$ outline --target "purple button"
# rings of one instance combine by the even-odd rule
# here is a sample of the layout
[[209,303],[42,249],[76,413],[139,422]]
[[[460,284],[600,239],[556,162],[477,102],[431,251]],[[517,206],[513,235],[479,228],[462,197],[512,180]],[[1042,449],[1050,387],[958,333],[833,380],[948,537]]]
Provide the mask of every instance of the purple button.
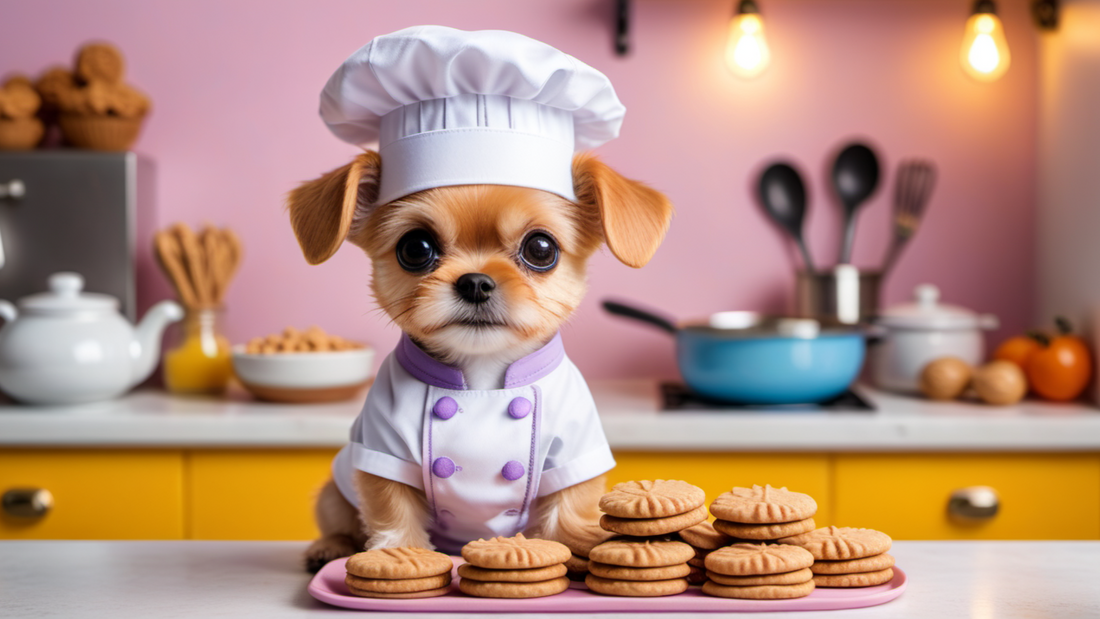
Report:
[[524,476],[525,472],[524,466],[520,462],[512,460],[506,463],[501,471],[504,478],[510,481],[514,481]]
[[433,407],[433,414],[437,417],[443,420],[447,420],[453,417],[458,412],[458,404],[454,399],[448,396],[444,396],[437,401]]
[[508,407],[508,412],[511,417],[515,419],[521,419],[527,416],[533,407],[531,401],[523,397],[517,397],[511,401]]
[[434,460],[432,464],[432,471],[435,476],[442,478],[447,478],[453,475],[456,470],[456,465],[452,459],[445,457],[441,457]]

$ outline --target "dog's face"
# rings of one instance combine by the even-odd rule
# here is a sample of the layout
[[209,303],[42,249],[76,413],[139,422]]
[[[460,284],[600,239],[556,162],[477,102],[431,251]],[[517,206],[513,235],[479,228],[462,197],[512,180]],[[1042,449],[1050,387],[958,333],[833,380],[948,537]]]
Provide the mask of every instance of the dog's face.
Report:
[[374,210],[353,240],[367,251],[373,265],[372,287],[379,306],[403,330],[443,360],[462,355],[493,354],[549,340],[576,308],[585,292],[586,262],[603,240],[594,213],[547,191],[491,184],[440,188],[421,192]]
[[444,361],[457,356],[492,354],[548,340],[576,308],[584,294],[586,262],[603,241],[624,264],[641,268],[657,249],[669,225],[673,207],[662,193],[623,177],[589,154],[577,155],[572,162],[576,203],[541,190],[499,185],[468,185],[430,189],[384,205],[374,207],[382,161],[377,153],[368,150],[347,165],[297,187],[287,198],[294,233],[308,262],[317,265],[332,256],[346,239],[363,248],[373,261],[373,290],[380,307],[401,328]]

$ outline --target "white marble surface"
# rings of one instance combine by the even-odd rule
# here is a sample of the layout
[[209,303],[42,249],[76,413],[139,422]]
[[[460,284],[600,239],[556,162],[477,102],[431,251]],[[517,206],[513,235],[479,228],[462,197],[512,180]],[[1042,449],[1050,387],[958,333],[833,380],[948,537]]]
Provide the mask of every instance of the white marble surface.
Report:
[[[262,617],[270,619],[348,615],[358,612],[332,608],[312,599],[305,590],[310,576],[301,571],[299,561],[305,542],[150,542],[0,541],[0,618],[89,618]],[[759,614],[770,619],[814,619],[819,617],[992,619],[1077,618],[1100,617],[1100,542],[897,542],[891,552],[910,579],[904,595],[885,605],[852,611]],[[370,613],[371,617],[385,619],[409,615]],[[680,617],[669,613],[658,617]],[[469,618],[477,615],[452,615]]]
[[[937,403],[865,389],[861,390],[878,408],[875,412],[783,410],[759,411],[659,411],[655,382],[637,381],[593,381],[591,385],[610,444],[619,450],[856,451],[987,451],[1100,450],[1100,410],[1088,405],[1028,402],[1012,407],[993,407],[970,403]],[[156,391],[141,391],[116,401],[71,408],[34,408],[9,404],[0,406],[0,446],[185,447],[338,447],[346,442],[350,425],[360,406],[360,401],[323,405],[284,405],[256,402],[239,393],[228,399],[177,398]]]

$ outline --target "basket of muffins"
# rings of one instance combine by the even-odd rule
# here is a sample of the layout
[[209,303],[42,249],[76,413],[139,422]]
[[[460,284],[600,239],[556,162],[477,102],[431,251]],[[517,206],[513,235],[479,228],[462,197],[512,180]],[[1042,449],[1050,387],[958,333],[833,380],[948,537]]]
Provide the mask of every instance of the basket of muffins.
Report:
[[0,86],[0,150],[28,150],[41,146],[55,146],[61,143],[80,148],[104,151],[126,151],[136,142],[151,105],[147,96],[126,82],[124,58],[120,51],[110,43],[96,42],[82,46],[77,52],[72,67],[54,66],[43,72],[35,82],[23,75],[10,76]]
[[[770,486],[736,487],[714,499],[708,510],[717,520],[709,522],[704,490],[681,480],[648,480],[619,483],[600,500],[601,526],[612,537],[587,549],[517,535],[470,542],[460,552],[465,562],[457,566],[458,591],[467,596],[490,598],[541,598],[561,594],[580,579],[589,593],[605,596],[640,598],[676,596],[694,590],[709,597],[757,601],[794,599],[810,596],[817,589],[853,589],[886,584],[894,580],[894,558],[888,554],[892,539],[884,533],[869,529],[831,526],[817,529],[814,519],[818,505],[809,495]],[[375,598],[434,597],[454,593],[450,556],[433,551],[403,548],[366,551],[353,556],[347,562],[346,586],[352,595]],[[416,561],[401,558],[415,552]]]

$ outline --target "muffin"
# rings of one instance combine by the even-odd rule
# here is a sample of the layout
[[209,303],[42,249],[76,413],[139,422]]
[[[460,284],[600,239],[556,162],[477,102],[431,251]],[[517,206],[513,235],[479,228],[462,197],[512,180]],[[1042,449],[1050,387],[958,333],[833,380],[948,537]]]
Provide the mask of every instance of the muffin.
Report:
[[67,142],[81,148],[110,151],[128,150],[137,139],[145,116],[150,108],[149,98],[124,82],[124,63],[121,53],[110,44],[96,43],[84,46],[77,54],[74,72],[66,83],[64,74],[55,72],[51,81],[43,84],[47,76],[39,80],[40,91],[44,85],[49,90],[51,101],[55,101],[58,112],[58,122]]
[[36,115],[41,107],[41,99],[26,76],[16,75],[6,80],[0,88],[0,150],[24,150],[33,149],[40,141],[44,132],[44,125]]

